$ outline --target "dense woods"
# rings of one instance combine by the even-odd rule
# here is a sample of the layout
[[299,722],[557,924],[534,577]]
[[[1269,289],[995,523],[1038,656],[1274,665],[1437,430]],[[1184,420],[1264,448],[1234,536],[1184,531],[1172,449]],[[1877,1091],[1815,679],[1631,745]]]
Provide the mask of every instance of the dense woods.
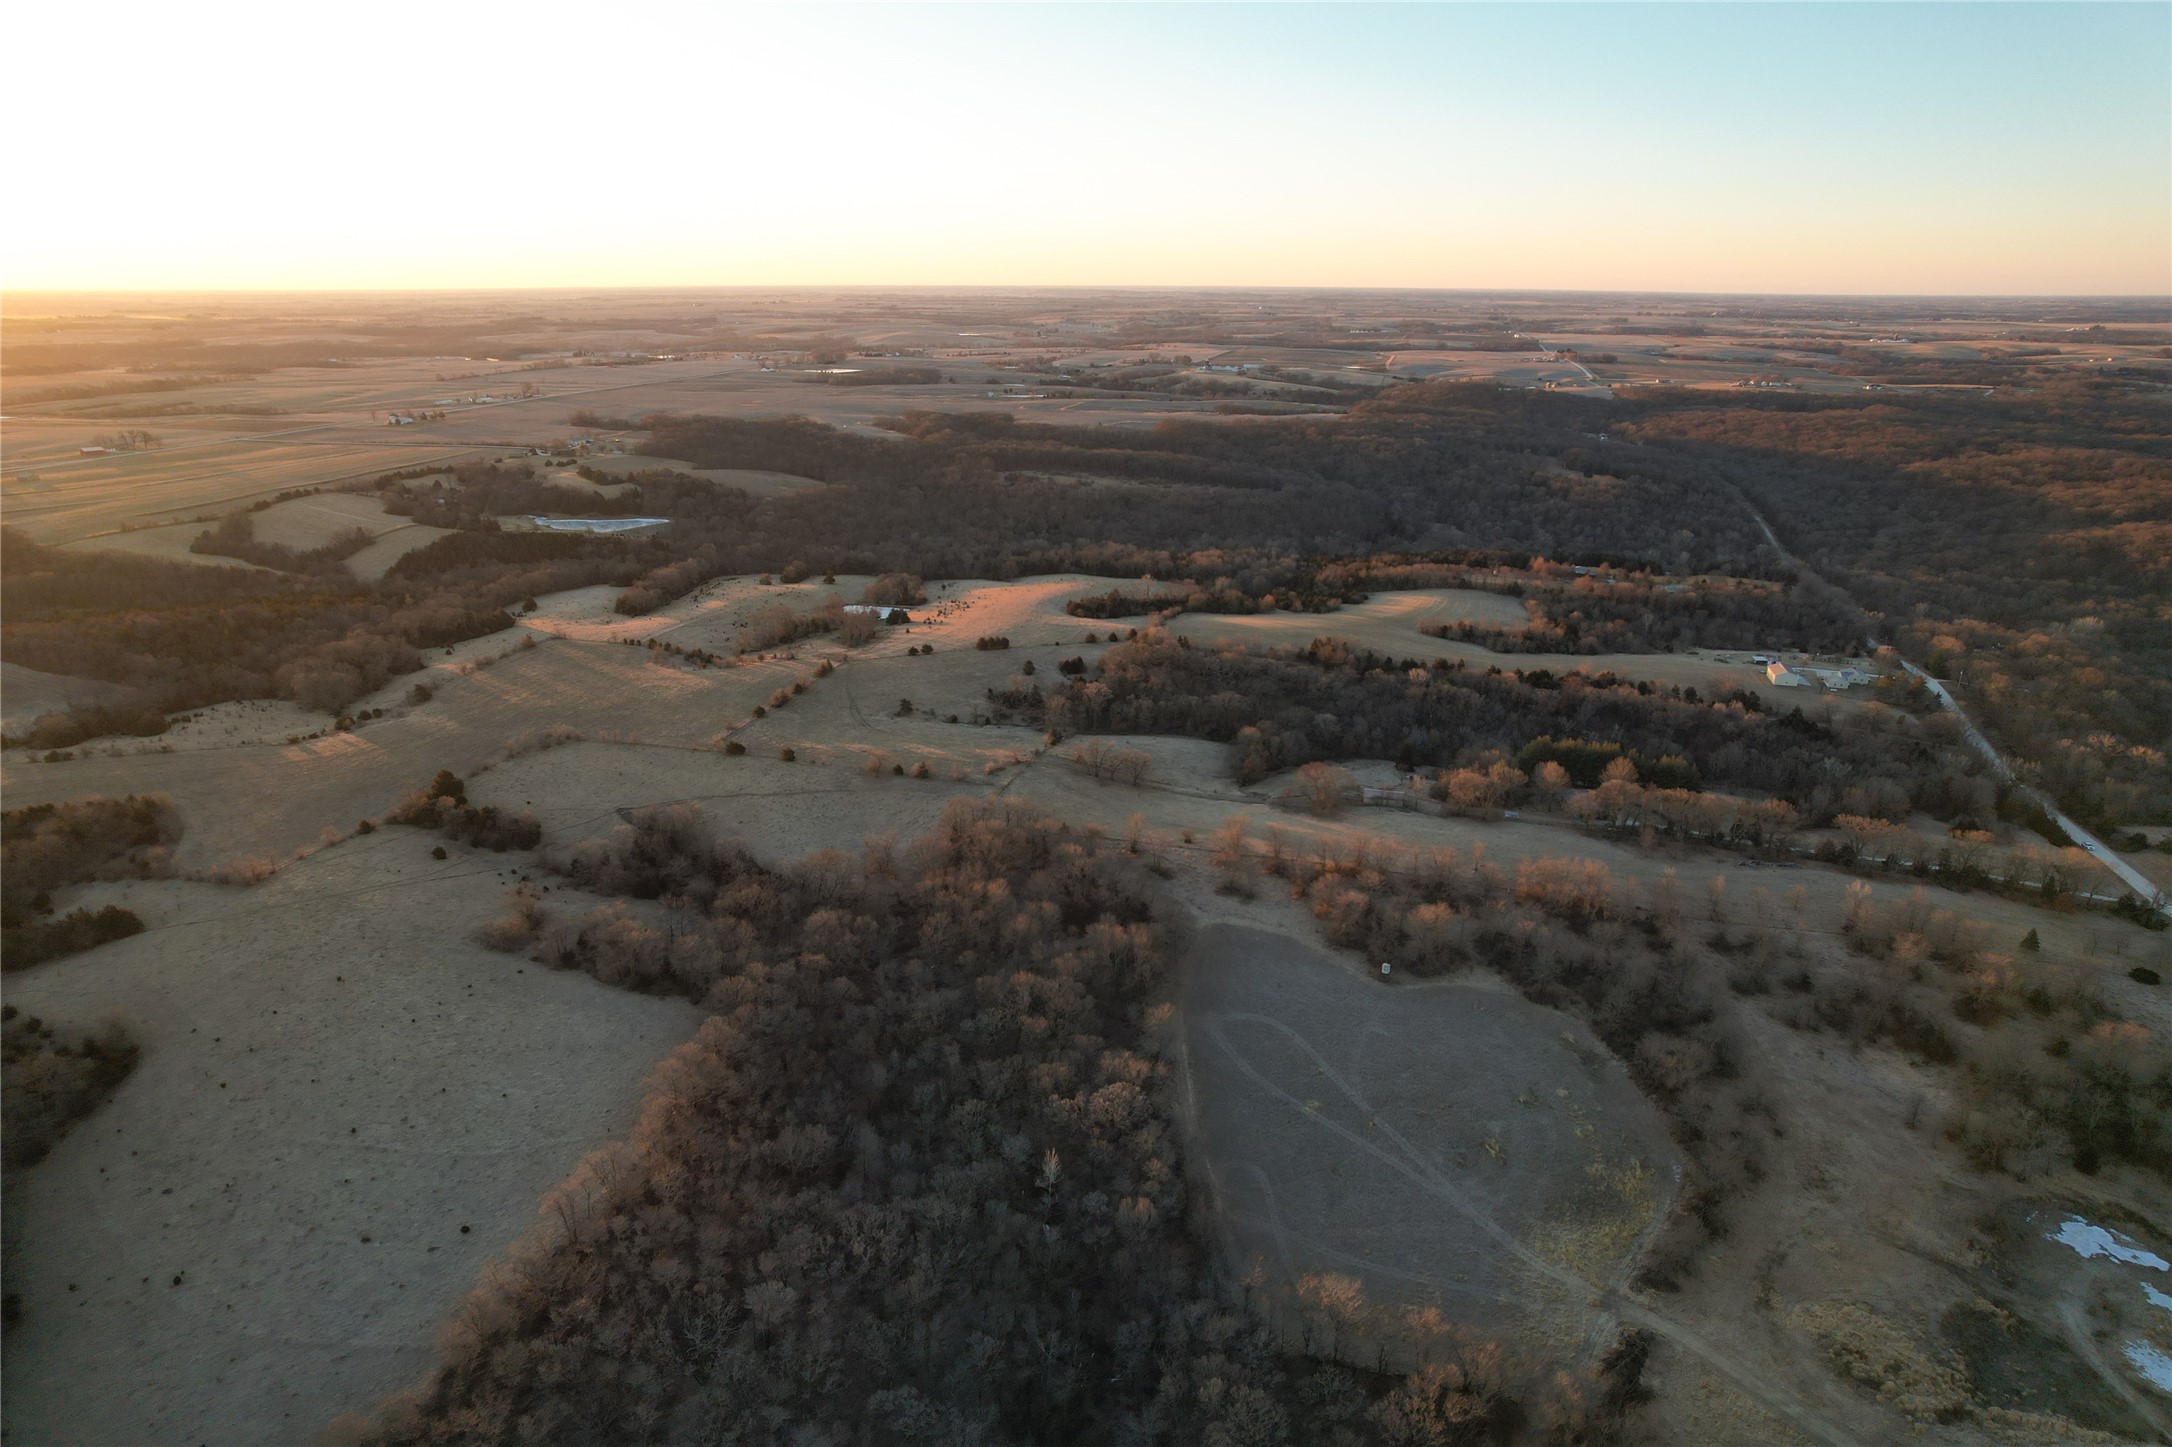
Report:
[[1231,743],[1238,780],[1249,783],[1318,759],[1388,759],[1406,767],[1487,767],[1545,740],[1547,751],[1522,754],[1524,768],[1553,757],[1582,768],[1568,742],[1581,741],[1598,768],[1616,754],[1628,756],[1644,782],[1666,787],[1698,785],[1782,798],[1819,823],[1843,812],[1897,818],[1917,809],[1942,818],[1991,818],[1999,795],[1982,762],[1947,726],[1894,713],[1847,715],[1828,725],[1794,711],[1779,715],[1748,691],[1713,699],[1607,674],[1486,671],[1440,660],[1392,659],[1323,638],[1303,649],[1262,652],[1200,649],[1152,631],[1105,653],[1094,676],[1065,683],[1047,697],[1042,718],[1055,733],[1173,733]]
[[[2160,604],[2172,585],[2172,450],[2148,396],[2123,382],[2047,382],[2029,393],[1850,396],[1650,390],[1610,402],[1460,382],[1388,386],[1339,415],[1168,421],[1143,430],[1023,424],[1002,413],[905,413],[882,439],[795,419],[649,416],[647,451],[700,465],[792,472],[825,486],[762,498],[663,466],[634,473],[614,498],[539,480],[525,465],[484,464],[378,486],[389,510],[460,531],[401,560],[381,586],[354,585],[298,557],[259,559],[318,573],[299,580],[102,557],[96,565],[8,537],[5,648],[11,661],[139,686],[148,696],[126,727],[155,732],[155,712],[236,697],[282,695],[334,710],[411,664],[412,650],[503,626],[498,609],[551,587],[631,582],[624,606],[646,612],[718,575],[782,569],[1001,578],[1061,570],[1173,580],[1081,604],[1082,617],[1116,617],[1167,607],[1322,609],[1455,567],[1605,566],[1613,581],[1548,581],[1523,591],[1533,626],[1520,632],[1458,625],[1448,635],[1507,651],[1631,652],[1683,647],[1852,649],[1867,630],[1956,681],[1990,728],[2069,809],[2090,823],[2172,816],[2172,630]],[[498,533],[495,513],[669,516],[662,535],[630,540]],[[1743,500],[1754,502],[1817,576],[1804,573],[1767,543]],[[38,737],[49,748],[89,734],[57,724]]]
[[104,680],[137,689],[142,703],[81,711],[41,722],[17,742],[54,749],[106,732],[159,734],[169,713],[235,699],[286,698],[332,713],[420,664],[418,650],[450,644],[512,626],[505,607],[558,579],[585,575],[499,569],[427,591],[395,583],[374,587],[327,575],[305,579],[112,554],[46,548],[5,529],[5,657],[25,667]]
[[[794,560],[823,571],[1005,577],[1059,570],[1223,576],[1256,594],[1289,584],[1294,560],[1326,548],[1362,553],[1395,546],[1533,548],[1585,561],[1647,562],[1676,569],[1755,565],[1758,546],[1746,513],[1709,486],[1684,492],[1660,477],[1610,475],[1570,445],[1587,416],[1567,400],[1448,386],[1363,404],[1347,419],[1169,423],[1145,433],[1022,426],[1001,415],[907,414],[887,442],[792,419],[652,418],[651,450],[705,465],[769,469],[814,477],[833,486],[763,499],[664,467],[632,473],[628,490],[611,499],[541,480],[525,465],[479,464],[425,477],[390,476],[375,489],[390,512],[459,531],[402,559],[377,586],[352,583],[320,561],[306,582],[160,563],[54,551],[10,535],[5,643],[11,662],[137,686],[146,697],[123,731],[159,732],[158,714],[232,698],[284,696],[333,713],[416,664],[413,652],[507,626],[502,609],[527,595],[596,582],[632,583],[621,605],[646,612],[720,574],[772,571]],[[666,515],[673,523],[663,536],[632,540],[499,533],[495,514]],[[106,717],[55,721],[24,741],[59,748],[117,724]],[[308,571],[310,561],[262,553],[238,521],[208,545]],[[1708,518],[1695,532],[1663,522],[1688,512]],[[1533,462],[1546,450],[1573,454],[1567,468]]]
[[[760,421],[690,416],[650,417],[648,451],[705,466],[781,470],[836,484],[851,494],[847,513],[817,492],[762,500],[755,520],[809,544],[771,549],[849,572],[907,568],[927,576],[1004,576],[1074,568],[1133,576],[1147,568],[1093,566],[1090,549],[1262,548],[1290,555],[1403,548],[1520,548],[1579,561],[1643,562],[1681,573],[1751,565],[1761,556],[1761,539],[1734,495],[1705,481],[1613,470],[1590,444],[1604,414],[1575,399],[1460,385],[1397,388],[1340,416],[1161,423],[1149,430],[1022,425],[1004,414],[906,413],[889,442],[829,429],[803,419]],[[801,531],[816,509],[830,526]]]
[[308,587],[301,581],[249,569],[192,564],[123,553],[87,555],[84,551],[44,547],[15,527],[0,527],[0,613],[9,625],[91,612],[234,603],[302,594]]
[[[933,577],[1074,569],[1197,579],[1212,598],[1287,588],[1292,556],[1411,549],[1522,549],[1566,562],[1779,578],[1794,585],[1778,598],[1743,589],[1714,608],[1709,589],[1680,594],[1633,586],[1615,598],[1539,593],[1540,629],[1521,640],[1473,629],[1474,642],[1586,652],[1682,646],[1848,648],[1859,642],[1855,603],[1919,661],[1954,674],[1992,727],[2069,807],[2094,820],[2172,814],[2172,629],[2155,603],[2172,589],[2172,445],[2147,399],[2120,384],[2057,383],[2031,396],[1864,398],[1652,392],[1611,404],[1459,383],[1395,387],[1337,417],[1162,424],[1146,432],[1021,425],[1000,414],[903,416],[890,444],[797,421],[753,422],[693,417],[653,419],[652,450],[714,466],[770,467],[831,481],[850,494],[849,522],[816,533],[793,514],[838,506],[818,493],[763,502],[753,519],[791,539],[770,549],[845,570],[907,565]],[[1794,574],[1764,542],[1739,500],[1763,507],[1786,541],[1850,597]],[[1248,550],[1276,562],[1227,590],[1204,581],[1237,574]],[[1236,558],[1184,557],[1213,546]]]
[[714,840],[693,808],[656,809],[565,863],[575,883],[671,907],[608,905],[581,919],[551,915],[536,894],[519,895],[491,939],[622,985],[700,998],[711,1018],[660,1070],[632,1140],[595,1156],[546,1204],[546,1226],[458,1313],[444,1364],[421,1392],[391,1405],[371,1435],[384,1443],[642,1440],[904,1442],[1480,1443],[1523,1425],[1544,1442],[1602,1442],[1627,1400],[1622,1382],[1536,1372],[1424,1312],[1398,1324],[1420,1366],[1406,1377],[1301,1353],[1274,1337],[1214,1269],[1195,1233],[1152,1004],[1177,939],[1149,895],[1141,860],[1015,804],[958,802],[927,840],[773,870]]
[[1655,394],[1635,400],[1622,430],[1690,468],[1726,478],[1759,505],[1784,541],[1866,607],[1878,611],[1914,659],[1956,680],[1997,737],[2031,763],[2065,806],[2085,821],[2172,817],[2172,776],[2164,757],[2172,738],[2172,627],[2162,603],[2172,592],[2172,444],[2159,395],[2116,382],[2063,381],[2019,393],[1857,398]]

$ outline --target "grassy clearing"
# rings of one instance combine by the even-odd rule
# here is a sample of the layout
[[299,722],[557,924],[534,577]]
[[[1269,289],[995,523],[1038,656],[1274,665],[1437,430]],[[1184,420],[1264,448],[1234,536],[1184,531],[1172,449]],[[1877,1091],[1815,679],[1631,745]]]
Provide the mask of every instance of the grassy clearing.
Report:
[[1198,937],[1183,1007],[1200,1139],[1239,1274],[1253,1276],[1287,1302],[1305,1277],[1326,1271],[1354,1276],[1375,1304],[1437,1308],[1450,1318],[1526,1341],[1580,1338],[1590,1321],[1570,1292],[1581,1281],[1587,1294],[1617,1285],[1632,1270],[1645,1233],[1664,1212],[1676,1167],[1665,1127],[1622,1070],[1575,1022],[1482,981],[1399,988],[1359,976],[1344,962],[1296,939],[1259,930],[1212,925]]
[[392,829],[317,856],[252,891],[168,881],[126,887],[149,932],[9,984],[10,1003],[50,1019],[95,1019],[116,1008],[138,1023],[143,1059],[107,1105],[26,1176],[19,1206],[27,1251],[7,1275],[25,1308],[4,1358],[10,1438],[28,1441],[293,1441],[413,1377],[427,1359],[432,1329],[489,1259],[532,1221],[536,1202],[590,1146],[628,1122],[645,1071],[693,1027],[692,1010],[494,956],[466,938],[495,911],[510,873],[497,855],[434,861],[421,833]]

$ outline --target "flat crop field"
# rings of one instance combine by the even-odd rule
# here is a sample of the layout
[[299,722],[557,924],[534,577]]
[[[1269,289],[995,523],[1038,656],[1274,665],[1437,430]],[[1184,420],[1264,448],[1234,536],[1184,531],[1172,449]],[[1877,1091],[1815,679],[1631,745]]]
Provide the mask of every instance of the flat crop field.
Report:
[[348,557],[344,562],[350,574],[358,579],[371,580],[382,578],[388,569],[406,554],[450,534],[451,530],[419,524],[405,524],[377,535],[371,543]]
[[[414,523],[386,512],[374,496],[331,492],[298,498],[250,513],[256,539],[303,552],[322,546],[358,528],[373,535],[372,543],[344,560],[350,574],[364,580],[380,578],[399,557],[448,533],[448,529]],[[253,568],[258,566],[220,555],[192,552],[191,546],[208,528],[205,522],[187,522],[98,535],[63,545],[87,551],[113,551],[205,565]]]
[[62,458],[34,468],[11,466],[0,498],[11,522],[42,542],[65,543],[126,528],[203,517],[292,488],[375,476],[387,471],[451,462],[487,455],[473,448],[418,438],[379,444],[314,440],[306,435],[281,435],[176,445],[147,451],[77,459]]

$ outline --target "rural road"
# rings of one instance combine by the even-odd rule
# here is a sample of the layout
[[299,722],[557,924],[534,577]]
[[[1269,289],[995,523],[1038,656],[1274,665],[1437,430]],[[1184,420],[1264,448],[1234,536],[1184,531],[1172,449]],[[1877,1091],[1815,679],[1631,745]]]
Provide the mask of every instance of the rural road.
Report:
[[1515,333],[1514,335],[1533,342],[1543,359],[1563,360],[1578,370],[1588,380],[1596,384],[1600,381],[1584,364],[1573,355],[1548,346],[1542,339],[1522,333]]
[[[2093,856],[2138,897],[2164,917],[2172,920],[2172,908],[2163,891],[2094,835],[2060,811],[2054,802],[2029,786],[2019,782],[2014,768],[1973,722],[1945,685],[1915,664],[1902,657],[1902,667],[1931,691],[1943,708],[1960,720],[1966,740],[1993,765],[1999,776],[2045,810],[2046,814],[2080,847]],[[1778,538],[1762,514],[1743,497],[1743,504],[1771,546],[1789,560],[1802,564]],[[1874,653],[1881,644],[1874,638],[1864,640]]]
[[2080,847],[2092,855],[2141,899],[2155,907],[2160,914],[2171,916],[2164,892],[2089,831],[2064,814],[2051,799],[2017,780],[2013,767],[1978,728],[1946,687],[1938,680],[1913,663],[1902,658],[1902,667],[1926,686],[1944,707],[1961,722],[1966,740],[1988,759],[2001,778],[2013,783],[2018,791],[2042,807],[2051,819]]

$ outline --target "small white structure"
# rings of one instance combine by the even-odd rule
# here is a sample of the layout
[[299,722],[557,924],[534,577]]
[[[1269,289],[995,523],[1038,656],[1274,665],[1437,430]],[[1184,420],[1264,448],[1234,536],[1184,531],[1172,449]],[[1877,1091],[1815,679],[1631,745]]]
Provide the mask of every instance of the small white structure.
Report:
[[911,621],[908,610],[904,606],[890,605],[848,604],[842,606],[845,613],[873,614],[886,623],[905,623]]
[[1801,687],[1808,686],[1808,680],[1788,668],[1784,663],[1773,661],[1766,665],[1766,676],[1770,684],[1783,687]]

